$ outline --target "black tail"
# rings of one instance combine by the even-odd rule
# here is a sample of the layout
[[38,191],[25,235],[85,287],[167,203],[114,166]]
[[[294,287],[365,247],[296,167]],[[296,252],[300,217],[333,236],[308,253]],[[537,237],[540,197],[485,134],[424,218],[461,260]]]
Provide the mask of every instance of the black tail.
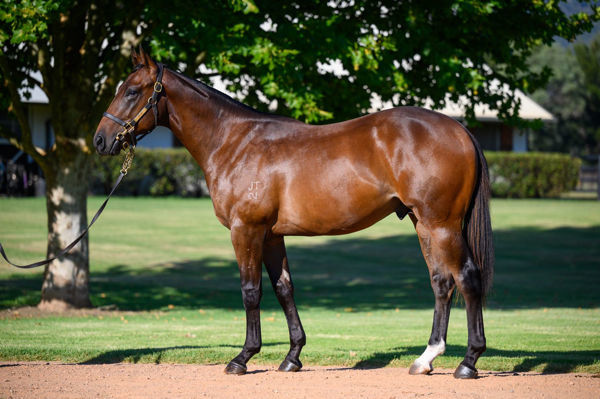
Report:
[[481,272],[482,291],[483,300],[489,292],[492,286],[494,273],[494,249],[489,204],[491,195],[487,162],[479,145],[475,138],[469,132],[478,156],[478,180],[471,201],[471,205],[464,221],[463,234],[471,251],[475,263]]

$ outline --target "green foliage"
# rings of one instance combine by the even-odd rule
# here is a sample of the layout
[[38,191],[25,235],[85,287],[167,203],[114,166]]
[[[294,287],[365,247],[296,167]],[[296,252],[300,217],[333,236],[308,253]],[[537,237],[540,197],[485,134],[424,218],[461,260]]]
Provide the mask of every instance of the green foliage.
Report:
[[597,35],[589,45],[579,44],[574,46],[575,55],[580,68],[583,74],[583,84],[585,89],[582,94],[585,105],[583,116],[583,124],[586,132],[585,139],[585,147],[591,152],[596,153],[600,153],[600,35]]
[[[373,93],[396,105],[422,105],[428,98],[441,108],[447,99],[458,100],[462,94],[470,100],[467,118],[473,118],[475,103],[484,103],[500,111],[500,117],[515,123],[518,104],[511,93],[498,93],[492,82],[497,79],[514,88],[533,90],[547,79],[548,71],[531,72],[526,62],[532,48],[541,43],[551,43],[556,35],[573,41],[577,34],[589,30],[598,15],[593,7],[589,14],[579,13],[568,16],[561,11],[561,2],[521,1],[487,1],[471,0],[403,3],[393,0],[376,2],[361,0],[353,2],[287,2],[255,1],[251,13],[237,15],[234,11],[242,9],[239,2],[204,5],[201,13],[190,10],[186,18],[163,22],[173,31],[172,35],[157,35],[150,41],[155,54],[164,60],[184,63],[184,72],[203,78],[198,68],[201,64],[225,78],[229,88],[240,100],[264,110],[276,104],[276,112],[312,122],[330,119],[341,120],[356,116],[368,110]],[[330,66],[335,63],[342,67],[336,74]],[[205,15],[211,15],[218,25],[214,25]]]
[[[182,148],[173,149],[137,149],[133,164],[118,190],[117,195],[149,195],[154,196],[177,195],[186,197],[203,195],[201,183],[203,176],[202,171],[196,162],[186,149]],[[122,164],[122,159],[118,157],[94,157],[92,176],[93,182],[93,190],[101,194],[107,194],[118,177]]]
[[[0,32],[0,42],[4,42],[8,41],[12,44],[18,44],[28,42],[34,43],[38,40],[47,38],[48,34],[48,21],[53,13],[60,8],[60,1],[44,0],[24,0],[22,1],[3,1],[0,5],[0,20],[4,23]],[[0,48],[1,53],[6,48]]]
[[552,113],[556,118],[555,123],[548,124],[531,136],[531,148],[536,150],[568,152],[579,155],[600,153],[600,83],[600,35],[598,35],[588,44],[578,43],[571,47],[564,48],[557,44],[550,47],[539,47],[529,61],[533,69],[538,70],[542,68],[551,70],[553,74],[545,87],[533,93],[533,98]]
[[485,156],[488,162],[492,192],[494,197],[523,198],[542,198],[557,197],[562,193],[573,189],[577,184],[581,160],[567,155],[554,153],[540,153],[486,152]]

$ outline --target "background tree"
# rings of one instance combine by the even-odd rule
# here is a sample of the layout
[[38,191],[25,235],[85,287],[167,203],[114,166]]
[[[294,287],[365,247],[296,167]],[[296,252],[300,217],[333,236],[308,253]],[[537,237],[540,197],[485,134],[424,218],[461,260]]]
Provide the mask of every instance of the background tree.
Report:
[[576,58],[583,75],[583,86],[582,95],[585,105],[583,115],[583,122],[585,133],[583,138],[584,152],[595,154],[600,153],[600,35],[597,35],[589,45],[581,44],[575,44],[574,49]]
[[[466,96],[468,117],[473,118],[475,105],[482,102],[499,111],[501,117],[515,122],[518,104],[511,90],[517,88],[527,90],[542,85],[550,71],[531,72],[526,61],[534,46],[551,42],[556,35],[571,40],[579,33],[589,30],[598,16],[594,1],[590,12],[566,16],[559,7],[559,2],[508,0],[485,1],[471,0],[413,1],[381,0],[323,0],[283,2],[240,0],[198,2],[177,0],[166,5],[161,1],[53,0],[25,0],[0,3],[0,72],[11,111],[20,123],[21,133],[17,136],[4,132],[10,142],[33,157],[42,169],[47,182],[48,236],[48,256],[73,239],[86,226],[86,196],[92,134],[118,83],[126,75],[130,48],[143,40],[149,41],[154,56],[189,75],[206,79],[219,74],[240,100],[264,110],[271,105],[276,111],[310,122],[346,119],[365,112],[375,94],[398,105],[422,105],[428,98],[441,107],[447,99],[458,100],[460,95]],[[72,253],[46,267],[42,291],[42,304],[54,303],[71,306],[89,306],[88,284],[88,243],[85,239]],[[49,97],[56,144],[47,152],[33,146],[25,105],[21,102],[19,91],[38,85]],[[495,86],[499,80],[511,89],[499,92]],[[35,79],[34,71],[41,71],[42,79]],[[340,66],[336,74],[332,65]]]
[[582,94],[582,72],[571,48],[555,43],[551,46],[541,46],[534,52],[529,61],[533,70],[545,67],[552,70],[552,75],[545,87],[539,89],[532,93],[532,98],[554,115],[556,121],[544,125],[542,128],[532,133],[529,144],[531,149],[539,151],[570,152],[577,153],[582,146],[584,131],[581,125],[585,104]]
[[531,149],[545,151],[569,152],[576,155],[597,154],[600,150],[600,34],[590,39],[590,43],[577,43],[572,46],[564,47],[557,43],[550,46],[539,47],[530,58],[531,69],[540,69],[542,65],[552,70],[552,75],[546,86],[534,92],[531,96],[554,115],[556,119],[555,123],[548,124],[531,136]]

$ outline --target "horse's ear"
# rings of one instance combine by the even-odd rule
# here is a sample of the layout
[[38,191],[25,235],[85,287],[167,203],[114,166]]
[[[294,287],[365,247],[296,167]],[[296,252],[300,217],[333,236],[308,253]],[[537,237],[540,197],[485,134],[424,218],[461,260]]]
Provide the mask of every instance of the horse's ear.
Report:
[[132,63],[134,67],[140,64],[141,63],[139,54],[137,53],[136,52],[134,47],[132,47],[131,52]]
[[147,66],[151,68],[152,69],[156,69],[157,67],[156,63],[152,59],[144,50],[141,44],[140,43],[139,50],[139,60],[140,60],[139,64],[142,64]]

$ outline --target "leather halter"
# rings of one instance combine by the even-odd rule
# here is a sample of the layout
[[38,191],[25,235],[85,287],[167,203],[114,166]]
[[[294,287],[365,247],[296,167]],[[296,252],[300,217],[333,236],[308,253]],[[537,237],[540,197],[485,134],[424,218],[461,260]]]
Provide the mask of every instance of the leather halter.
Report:
[[154,112],[155,128],[158,124],[158,114],[157,105],[159,97],[163,92],[162,77],[163,75],[164,65],[159,62],[158,67],[157,79],[154,84],[152,96],[148,99],[146,104],[138,113],[134,118],[127,122],[105,111],[103,115],[125,128],[117,134],[115,140],[121,143],[122,148],[126,150],[130,143],[132,147],[136,146],[137,142],[150,132],[150,131],[142,133],[134,133],[137,125],[144,115],[151,109]]

